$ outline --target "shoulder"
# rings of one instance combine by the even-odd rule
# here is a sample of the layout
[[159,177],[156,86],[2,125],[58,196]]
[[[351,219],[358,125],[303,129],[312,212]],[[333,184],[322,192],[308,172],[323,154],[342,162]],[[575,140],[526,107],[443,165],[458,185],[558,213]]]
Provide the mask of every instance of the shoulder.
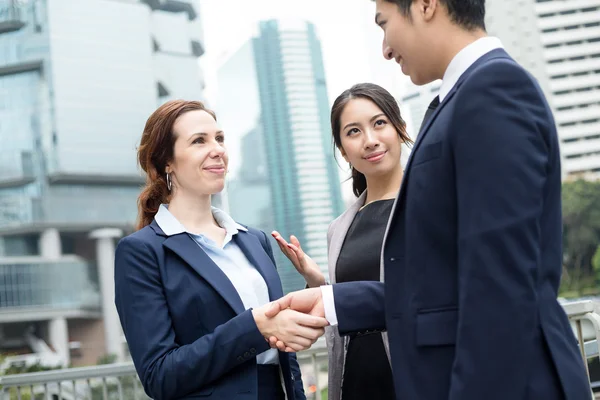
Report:
[[241,223],[236,222],[236,224],[243,228],[247,233],[251,234],[260,238],[261,240],[267,236],[265,232],[257,228],[252,227]]
[[475,90],[481,95],[485,95],[494,94],[494,89],[500,89],[504,92],[530,90],[535,89],[537,92],[538,86],[536,79],[523,67],[510,57],[499,57],[487,61],[476,67],[465,80],[461,89],[457,94],[472,94]]
[[349,218],[353,218],[362,205],[364,205],[366,196],[366,192],[359,196],[353,204],[340,215],[331,222],[328,229],[328,239],[330,240],[334,234],[337,228],[341,223]]
[[145,249],[154,248],[158,242],[162,242],[151,227],[147,226],[143,228],[124,237],[120,239],[117,245],[116,251],[117,253],[131,249],[137,249],[141,251]]
[[266,249],[271,247],[271,246],[268,239],[268,235],[263,231],[259,229],[239,223],[237,223],[239,226],[245,228],[245,233],[242,229],[242,234],[246,233],[254,236],[258,239],[262,246]]

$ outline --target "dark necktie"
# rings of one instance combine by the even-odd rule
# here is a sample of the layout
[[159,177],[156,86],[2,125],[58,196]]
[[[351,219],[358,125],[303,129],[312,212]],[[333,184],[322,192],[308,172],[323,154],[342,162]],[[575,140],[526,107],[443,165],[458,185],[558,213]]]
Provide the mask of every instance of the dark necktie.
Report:
[[419,130],[419,132],[422,130],[426,123],[429,119],[438,106],[440,102],[439,100],[439,96],[436,96],[431,102],[426,111],[421,126]]

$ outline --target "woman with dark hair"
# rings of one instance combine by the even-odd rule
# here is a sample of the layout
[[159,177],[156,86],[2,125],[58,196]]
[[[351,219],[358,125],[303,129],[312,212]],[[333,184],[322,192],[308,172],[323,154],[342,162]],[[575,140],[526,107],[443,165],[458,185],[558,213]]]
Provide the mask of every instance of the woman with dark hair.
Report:
[[[383,272],[380,267],[380,258],[383,238],[394,200],[400,188],[403,172],[400,160],[402,143],[411,143],[397,103],[389,92],[375,84],[365,83],[356,85],[345,91],[335,100],[331,112],[333,142],[350,166],[354,194],[358,197],[357,201],[343,214],[330,224],[328,234],[328,251],[329,277],[331,283],[352,281],[383,280]],[[388,344],[386,333],[374,333],[350,336],[341,339],[335,327],[327,327],[326,333],[329,355],[329,399],[335,400],[368,399],[395,399]],[[317,287],[327,283],[320,268],[308,255],[304,254],[297,238],[292,235],[289,243],[277,232],[272,232],[281,250],[287,256],[305,279],[309,287]]]
[[322,333],[327,320],[286,310],[282,317],[266,318],[269,302],[282,296],[282,289],[267,236],[261,231],[238,224],[226,213],[211,206],[211,195],[223,190],[228,162],[224,133],[218,127],[215,114],[199,102],[177,100],[162,105],[147,120],[138,151],[138,162],[147,175],[147,182],[139,197],[139,230],[118,242],[115,258],[115,300],[120,319],[137,372],[147,394],[156,400],[211,398],[216,399],[249,399],[262,400],[305,399],[299,367],[295,356],[270,348],[266,338],[272,335],[283,335],[295,350],[307,349]]

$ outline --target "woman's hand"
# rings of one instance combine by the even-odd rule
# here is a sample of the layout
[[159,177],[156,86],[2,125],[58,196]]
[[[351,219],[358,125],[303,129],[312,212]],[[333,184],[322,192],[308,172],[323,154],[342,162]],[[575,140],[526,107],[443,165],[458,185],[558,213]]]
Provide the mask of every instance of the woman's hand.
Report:
[[305,279],[309,287],[317,287],[325,284],[325,278],[319,267],[309,256],[304,253],[298,240],[293,234],[290,238],[290,244],[276,231],[272,231],[272,235],[275,239],[280,249],[284,254],[292,263],[296,269]]
[[276,338],[285,344],[285,351],[292,352],[290,351],[298,352],[309,348],[315,343],[318,338],[324,334],[324,327],[328,325],[327,319],[320,317],[302,313],[289,309],[282,310],[272,317],[266,317],[266,312],[272,308],[272,304],[269,303],[261,307],[251,310],[253,315],[258,329],[268,342],[270,338]]

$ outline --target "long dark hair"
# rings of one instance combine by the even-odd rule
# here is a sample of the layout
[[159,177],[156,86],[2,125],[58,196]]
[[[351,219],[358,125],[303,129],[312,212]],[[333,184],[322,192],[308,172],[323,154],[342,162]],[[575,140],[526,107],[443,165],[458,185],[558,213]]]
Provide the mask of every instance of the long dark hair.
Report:
[[178,117],[187,112],[197,110],[206,111],[216,120],[214,112],[206,108],[203,103],[196,101],[172,100],[160,106],[147,120],[138,150],[138,161],[141,168],[146,174],[146,184],[138,197],[138,212],[137,229],[140,229],[151,223],[161,204],[169,202],[170,194],[167,184],[165,171],[167,164],[173,160],[176,136],[173,132],[172,128]]
[[[352,99],[361,98],[372,101],[384,113],[396,130],[398,134],[404,143],[413,143],[406,131],[406,124],[402,118],[398,104],[392,95],[385,89],[375,84],[369,83],[361,83],[355,85],[341,93],[336,99],[332,107],[331,114],[331,121],[333,140],[335,145],[338,149],[342,149],[341,140],[341,127],[340,118],[347,103]],[[351,173],[354,194],[358,197],[367,189],[366,177],[352,166]]]

